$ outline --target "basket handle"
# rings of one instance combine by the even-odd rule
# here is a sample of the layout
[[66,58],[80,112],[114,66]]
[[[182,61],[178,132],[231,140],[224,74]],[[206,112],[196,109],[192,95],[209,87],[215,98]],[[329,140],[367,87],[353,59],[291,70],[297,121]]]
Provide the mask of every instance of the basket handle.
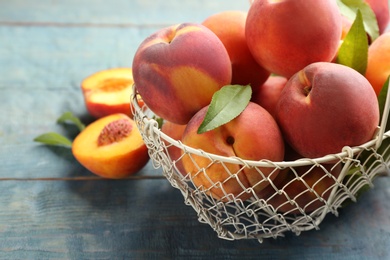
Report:
[[387,90],[386,100],[382,117],[380,125],[380,130],[379,128],[378,136],[375,147],[377,149],[381,146],[385,131],[389,115],[390,107],[390,82],[389,80],[388,92]]

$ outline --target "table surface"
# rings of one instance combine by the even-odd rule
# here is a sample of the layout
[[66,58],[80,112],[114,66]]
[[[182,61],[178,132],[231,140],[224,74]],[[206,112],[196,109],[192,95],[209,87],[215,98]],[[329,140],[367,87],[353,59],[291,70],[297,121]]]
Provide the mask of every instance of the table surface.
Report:
[[154,169],[150,163],[134,176],[124,180],[105,180],[94,175],[77,163],[68,148],[50,147],[33,142],[33,138],[45,132],[55,131],[73,138],[77,133],[74,128],[56,124],[56,119],[64,112],[71,111],[87,124],[93,120],[86,111],[80,88],[81,80],[92,73],[112,67],[130,67],[137,47],[144,38],[160,28],[180,22],[200,22],[209,15],[224,10],[248,10],[249,1],[228,0],[220,1],[196,0],[110,0],[61,1],[45,0],[0,0],[0,213],[0,259],[162,259],[193,258],[240,259],[244,258],[279,259],[390,259],[390,177],[381,177],[374,182],[374,188],[362,196],[358,202],[340,210],[338,217],[329,214],[321,224],[320,229],[303,232],[298,236],[287,233],[285,237],[276,239],[265,239],[261,244],[256,240],[243,240],[229,241],[219,238],[209,225],[198,222],[194,209],[185,205],[180,191],[172,187],[162,175],[161,169]]

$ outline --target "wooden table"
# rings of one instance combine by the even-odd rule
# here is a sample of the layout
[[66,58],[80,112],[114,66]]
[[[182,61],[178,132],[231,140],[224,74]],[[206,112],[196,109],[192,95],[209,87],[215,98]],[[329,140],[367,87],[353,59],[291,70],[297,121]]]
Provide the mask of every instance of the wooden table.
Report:
[[222,1],[156,0],[84,0],[53,1],[45,0],[1,0],[0,5],[0,208],[0,259],[172,259],[189,258],[244,259],[390,259],[390,178],[382,177],[376,180],[374,188],[363,196],[357,203],[341,210],[339,218],[329,214],[318,230],[308,231],[298,236],[287,234],[285,238],[267,239],[261,244],[254,240],[229,241],[218,238],[216,234],[208,225],[198,222],[195,210],[184,204],[182,195],[165,180],[160,169],[155,170],[150,163],[136,175],[126,180],[106,180],[96,177],[77,163],[68,149],[44,146],[33,142],[33,138],[45,132],[54,131],[73,137],[78,133],[74,128],[56,124],[56,120],[64,111],[70,111],[81,118],[86,124],[92,121],[85,108],[80,88],[81,80],[94,72],[113,67],[130,67],[137,47],[144,38],[160,28],[179,22],[200,22],[209,15],[219,11],[232,9],[247,10],[250,1],[226,0]]

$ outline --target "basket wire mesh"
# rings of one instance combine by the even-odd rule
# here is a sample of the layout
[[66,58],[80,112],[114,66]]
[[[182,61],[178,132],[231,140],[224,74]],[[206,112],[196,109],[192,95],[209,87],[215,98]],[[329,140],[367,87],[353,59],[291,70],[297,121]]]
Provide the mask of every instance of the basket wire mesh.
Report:
[[[142,135],[155,168],[162,168],[163,174],[173,187],[181,191],[186,205],[190,205],[196,211],[199,222],[209,224],[220,238],[229,240],[246,239],[257,239],[260,243],[265,238],[276,238],[282,236],[288,231],[298,235],[303,231],[318,229],[320,224],[328,213],[338,216],[338,210],[351,201],[356,202],[362,191],[373,187],[373,181],[375,177],[389,174],[390,160],[390,131],[384,131],[389,115],[390,92],[388,92],[381,123],[376,135],[371,141],[356,147],[344,147],[339,153],[313,159],[304,158],[293,161],[274,162],[265,160],[257,161],[250,161],[235,157],[226,157],[208,153],[185,145],[179,140],[173,139],[161,131],[153,114],[146,105],[139,107],[137,94],[135,84],[131,99],[134,119]],[[268,185],[260,195],[253,186],[249,187],[240,182],[240,174],[245,169],[255,170],[261,177],[258,185]],[[221,181],[214,181],[207,173],[210,168],[215,167],[226,173],[227,178]],[[242,189],[240,193],[234,196],[226,188],[228,183],[232,181],[238,183]],[[188,174],[183,167],[183,160],[193,163],[197,171]],[[206,178],[210,185],[202,185],[197,182],[197,177]],[[170,149],[180,149],[181,155],[173,158]],[[196,164],[196,157],[202,157],[203,161],[208,161],[200,165]],[[282,174],[290,177],[280,180],[276,176]],[[219,197],[212,196],[218,191]],[[232,172],[233,167],[236,171]]]

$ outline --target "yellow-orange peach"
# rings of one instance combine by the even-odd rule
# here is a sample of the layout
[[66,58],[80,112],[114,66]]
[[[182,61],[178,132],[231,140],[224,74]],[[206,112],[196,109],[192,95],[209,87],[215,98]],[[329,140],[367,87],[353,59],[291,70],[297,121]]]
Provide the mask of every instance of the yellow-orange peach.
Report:
[[117,113],[123,113],[132,118],[130,96],[132,94],[133,76],[131,68],[113,68],[109,69],[103,70],[90,75],[83,80],[81,84],[81,88],[83,93],[84,99],[88,111],[94,118],[99,118]]
[[[161,131],[173,139],[181,141],[186,125],[181,125],[177,124],[167,121],[166,120],[162,126]],[[183,175],[185,176],[186,174],[181,159],[182,153],[181,149],[167,142],[165,142],[168,147],[167,146],[167,151],[169,155],[171,160],[173,161],[175,165],[177,170]]]
[[254,93],[256,91],[256,87],[262,85],[270,75],[270,73],[258,64],[254,59],[248,48],[245,35],[245,26],[247,13],[243,11],[234,10],[232,11],[225,11],[214,14],[205,19],[202,24],[215,33],[223,43],[229,55],[232,65],[232,79],[231,84],[247,85],[251,84]]
[[[282,161],[284,154],[284,142],[280,131],[273,117],[262,107],[252,102],[250,102],[244,111],[237,117],[226,124],[214,129],[201,134],[196,133],[205,116],[208,106],[199,111],[189,122],[183,134],[183,143],[193,148],[200,149],[209,153],[228,157],[233,156],[248,160],[258,160],[265,159],[275,161]],[[185,169],[191,176],[193,182],[199,189],[203,190],[215,198],[224,201],[228,201],[234,198],[238,199],[245,200],[254,195],[253,192],[260,193],[269,183],[266,178],[273,179],[277,174],[278,170],[272,167],[261,167],[262,175],[255,168],[249,167],[247,168],[242,165],[229,163],[216,163],[212,164],[209,158],[193,154],[189,155],[185,154],[183,157],[183,164]]]
[[327,154],[339,153],[344,146],[355,146],[360,145],[372,139],[379,123],[379,106],[375,92],[365,77],[352,68],[338,64],[326,62],[318,62],[309,65],[289,79],[282,92],[276,110],[276,118],[287,142],[302,156],[310,158],[321,157]]
[[95,174],[107,178],[118,179],[127,177],[137,172],[146,165],[149,159],[148,150],[134,121],[126,115],[118,113],[103,117],[88,125],[74,140],[72,146],[72,152],[75,158],[86,168]]
[[276,106],[279,100],[280,95],[287,81],[287,78],[280,76],[275,75],[271,75],[264,84],[257,88],[252,95],[251,101],[257,103],[268,111],[271,115],[275,117]]
[[186,124],[195,113],[210,103],[213,94],[223,86],[230,84],[232,75],[231,63],[226,49],[220,39],[208,28],[202,25],[193,23],[184,23],[161,29],[148,37],[141,43],[133,58],[133,74],[136,87],[146,105],[158,116],[168,121],[178,124]]
[[390,31],[381,35],[369,46],[368,53],[368,61],[365,76],[371,84],[375,91],[378,96],[385,82],[390,75]]
[[340,11],[335,1],[325,0],[310,1],[304,0],[287,0],[281,1],[255,0],[249,9],[246,24],[246,37],[249,49],[256,61],[269,71],[288,78],[311,63],[320,61],[324,61],[328,62],[332,60],[338,50],[342,24]]

